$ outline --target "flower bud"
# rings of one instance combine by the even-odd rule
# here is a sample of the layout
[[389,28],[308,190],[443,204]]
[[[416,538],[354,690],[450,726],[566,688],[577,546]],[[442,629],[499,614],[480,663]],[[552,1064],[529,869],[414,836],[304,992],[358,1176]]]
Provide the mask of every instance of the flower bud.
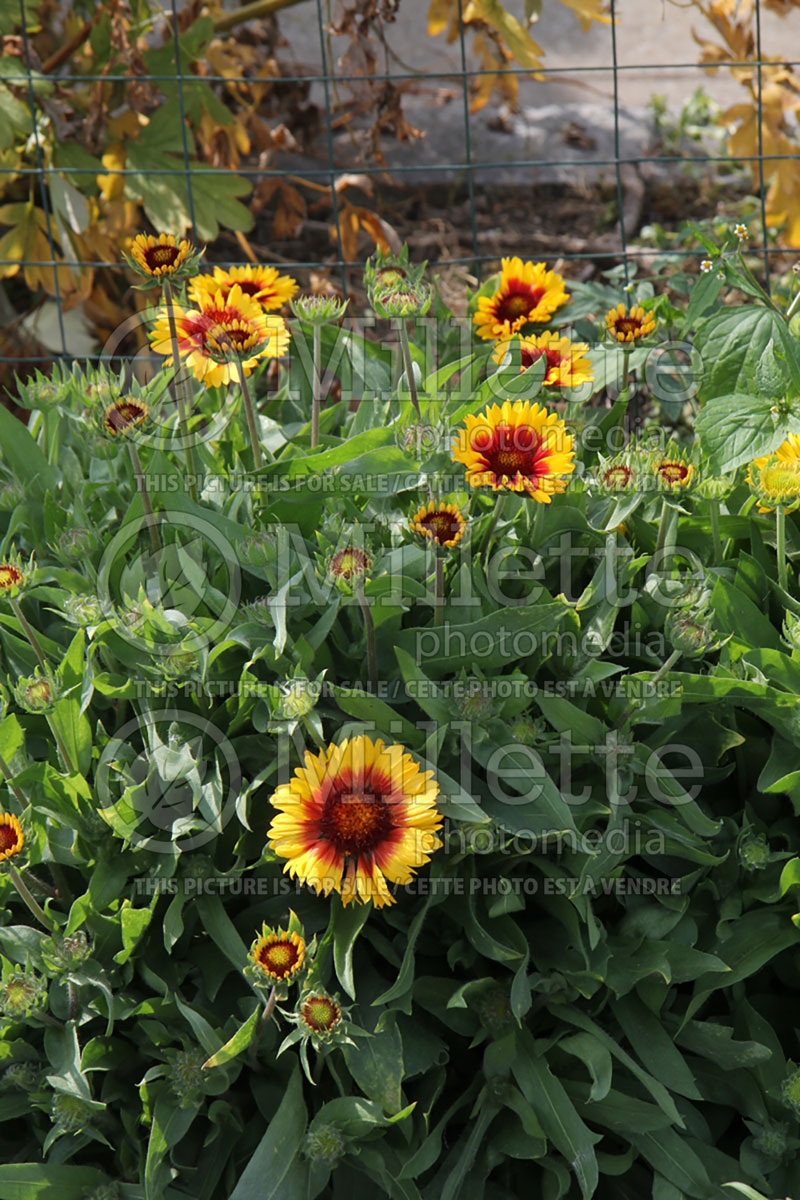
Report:
[[48,996],[46,980],[30,970],[15,969],[0,982],[0,1014],[13,1020],[19,1020],[29,1016],[33,1013],[44,1008]]
[[169,1077],[171,1089],[178,1098],[182,1107],[189,1107],[198,1100],[204,1091],[205,1078],[202,1070],[203,1064],[208,1056],[200,1048],[191,1048],[177,1053],[172,1062]]
[[302,1148],[303,1155],[313,1162],[319,1162],[329,1167],[333,1167],[342,1158],[346,1151],[345,1139],[340,1129],[334,1124],[327,1123],[308,1130]]
[[51,1106],[51,1119],[55,1127],[63,1133],[77,1133],[91,1123],[95,1115],[95,1109],[88,1103],[79,1097],[66,1093],[58,1092],[52,1097]]
[[21,709],[32,714],[45,713],[51,711],[55,702],[59,698],[60,690],[54,677],[41,674],[38,670],[33,676],[19,678],[14,689],[14,698]]
[[301,295],[290,301],[290,307],[294,315],[299,319],[309,324],[320,325],[332,323],[339,320],[344,315],[350,300],[342,300],[338,296],[319,295]]
[[765,834],[748,835],[740,841],[738,848],[739,861],[746,871],[762,870],[768,865],[771,856],[770,847]]

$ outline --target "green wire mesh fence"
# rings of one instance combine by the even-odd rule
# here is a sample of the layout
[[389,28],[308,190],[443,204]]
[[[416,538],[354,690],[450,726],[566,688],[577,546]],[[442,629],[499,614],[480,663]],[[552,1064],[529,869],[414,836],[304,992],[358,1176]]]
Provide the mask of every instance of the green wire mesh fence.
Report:
[[[340,192],[338,186],[344,172],[355,170],[362,180],[430,181],[433,170],[441,179],[455,181],[466,193],[467,252],[447,258],[450,264],[461,264],[476,276],[504,255],[527,254],[523,228],[510,245],[486,247],[481,240],[476,214],[478,193],[492,187],[524,186],[531,172],[610,170],[615,194],[616,222],[613,238],[590,256],[603,266],[621,264],[626,280],[640,250],[633,246],[625,223],[624,170],[646,163],[666,168],[686,161],[683,152],[631,153],[623,138],[622,81],[629,71],[650,72],[656,86],[662,72],[699,71],[695,62],[621,62],[618,44],[620,0],[608,0],[607,62],[580,65],[581,41],[575,40],[575,64],[541,68],[544,79],[610,79],[613,128],[610,152],[578,161],[553,146],[548,154],[487,157],[476,152],[470,86],[482,76],[531,78],[531,71],[520,66],[484,68],[469,59],[465,33],[464,0],[457,0],[456,69],[451,62],[423,77],[456,90],[463,151],[432,162],[413,161],[413,152],[400,162],[342,162],[337,135],[342,109],[335,94],[339,86],[363,82],[364,74],[337,69],[329,38],[331,15],[323,0],[307,0],[302,9],[312,10],[320,69],[280,75],[280,85],[320,88],[323,156],[319,165],[303,162],[302,177],[325,188],[330,198],[335,251],[324,257],[291,260],[291,270],[322,269],[335,275],[345,295],[349,290],[348,272],[364,263],[344,257]],[[55,120],[32,43],[36,12],[31,0],[0,0],[0,18],[16,28],[14,56],[1,58],[0,81],[16,104],[25,104],[30,121],[30,166],[11,163],[0,154],[0,175],[29,183],[29,196],[36,204],[41,238],[34,243],[47,253],[0,258],[0,273],[16,265],[52,274],[52,286],[47,288],[56,309],[59,344],[50,353],[11,355],[0,344],[0,363],[34,363],[77,357],[64,316],[74,302],[64,295],[63,269],[109,268],[105,257],[73,256],[58,252],[54,190],[59,180],[71,182],[79,189],[86,177],[97,177],[97,167],[77,161],[55,161],[43,137],[43,122]],[[172,70],[136,76],[138,82],[169,95],[162,120],[172,125],[173,151],[166,165],[160,156],[144,169],[151,187],[159,179],[180,179],[190,237],[203,242],[197,200],[204,177],[219,179],[221,169],[193,161],[187,113],[197,79],[190,69],[179,29],[184,9],[173,0],[165,0],[161,16],[171,34]],[[796,157],[791,154],[765,153],[763,71],[776,65],[762,56],[762,2],[754,0],[753,58],[725,60],[724,66],[755,72],[757,153],[736,157],[736,163],[756,169],[760,197],[758,250],[764,279],[769,288],[773,255],[786,255],[793,247],[776,244],[765,206],[768,179],[776,163]],[[69,56],[52,76],[61,88],[83,88],[130,82],[133,74],[110,70],[98,74],[71,73]],[[254,184],[288,178],[286,165],[262,165],[251,160],[236,165],[235,175]],[[373,64],[368,81],[404,87],[422,79],[419,70],[376,71]],[[205,86],[253,85],[253,75],[204,73]],[[134,166],[103,165],[105,180],[141,178],[143,169],[140,162]],[[695,152],[693,163],[708,166],[731,162],[720,146],[720,153]],[[580,250],[558,250],[561,260],[586,258]],[[221,266],[246,265],[245,258],[214,258]],[[787,34],[797,30],[800,8],[787,19]],[[636,5],[636,21],[656,20],[656,12],[645,13]],[[504,183],[492,184],[499,172]],[[685,246],[671,252],[686,254]],[[5,147],[0,129],[0,152]]]

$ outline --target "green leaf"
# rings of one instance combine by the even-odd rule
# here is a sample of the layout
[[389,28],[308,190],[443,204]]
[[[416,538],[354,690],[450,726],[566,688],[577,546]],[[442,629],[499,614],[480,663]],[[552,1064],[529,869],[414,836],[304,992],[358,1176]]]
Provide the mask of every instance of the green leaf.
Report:
[[156,1100],[148,1144],[144,1172],[144,1200],[161,1200],[172,1175],[162,1164],[166,1155],[186,1134],[199,1110],[199,1106],[180,1107],[177,1099],[169,1093],[162,1093]]
[[306,1129],[307,1115],[299,1070],[295,1068],[277,1111],[228,1200],[288,1200],[287,1175],[295,1164]]
[[406,945],[403,959],[400,970],[394,984],[372,1002],[373,1006],[385,1004],[404,996],[413,984],[416,943],[431,901],[430,895],[413,919],[406,936]]
[[352,999],[356,998],[352,959],[356,940],[370,914],[370,905],[352,905],[345,907],[336,897],[332,914],[333,930],[333,956],[337,978],[346,992]]
[[756,370],[770,342],[781,337],[781,322],[775,313],[757,304],[724,308],[700,323],[695,338],[693,360],[698,398],[701,402],[735,393],[752,394],[755,389],[755,376]]
[[404,1072],[402,1038],[397,1028],[393,1026],[359,1040],[358,1045],[345,1045],[344,1050],[345,1060],[354,1080],[368,1098],[380,1103],[387,1112],[397,1115],[403,1107],[401,1088]]
[[232,1037],[203,1064],[203,1070],[212,1069],[221,1066],[235,1058],[249,1047],[259,1023],[262,1007],[258,1006],[247,1020],[243,1023]]
[[772,413],[773,401],[759,396],[734,393],[722,395],[707,401],[696,418],[696,428],[713,470],[720,474],[732,471],[755,458],[772,453],[786,438],[790,428]]
[[88,1192],[110,1182],[103,1172],[90,1167],[69,1165],[49,1165],[27,1162],[0,1165],[0,1200],[83,1200]]
[[594,1146],[602,1138],[592,1133],[580,1118],[563,1086],[551,1071],[546,1059],[539,1053],[532,1037],[528,1033],[518,1037],[519,1052],[512,1064],[512,1072],[520,1088],[533,1109],[548,1138],[569,1164],[578,1182],[583,1200],[590,1200],[598,1184],[599,1174]]
[[29,486],[36,485],[37,490],[41,491],[45,488],[53,489],[57,486],[58,478],[57,472],[48,462],[40,448],[28,431],[25,425],[4,406],[0,405],[0,458],[23,483]]

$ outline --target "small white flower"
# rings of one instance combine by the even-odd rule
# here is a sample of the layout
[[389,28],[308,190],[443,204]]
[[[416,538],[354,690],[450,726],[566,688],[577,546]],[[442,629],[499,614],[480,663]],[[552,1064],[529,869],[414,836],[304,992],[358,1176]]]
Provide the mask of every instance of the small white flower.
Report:
[[713,268],[713,262],[709,259],[703,259],[700,265],[701,272],[705,273],[709,273]]
[[623,287],[623,291],[629,294],[633,292],[634,287],[634,283],[628,283]]
[[723,271],[718,271],[717,273],[717,277],[719,280],[724,281],[725,277],[725,275]]
[[747,226],[742,223],[737,223],[734,227],[733,231],[740,242],[744,241],[749,236]]

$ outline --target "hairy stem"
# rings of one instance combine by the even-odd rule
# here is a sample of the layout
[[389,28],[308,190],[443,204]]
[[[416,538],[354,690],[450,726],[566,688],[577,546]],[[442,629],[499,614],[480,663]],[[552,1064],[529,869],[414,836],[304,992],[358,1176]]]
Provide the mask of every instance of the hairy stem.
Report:
[[157,553],[161,551],[162,546],[158,529],[158,523],[155,518],[138,450],[133,442],[129,442],[128,445],[135,478],[139,495],[141,499],[145,515],[145,519],[153,551]]
[[164,289],[172,350],[172,362],[174,374],[174,393],[178,409],[181,433],[185,442],[186,462],[189,478],[189,496],[194,500],[198,500],[197,485],[197,470],[194,450],[188,425],[188,414],[183,382],[179,377],[181,366],[180,351],[175,318],[173,293],[171,284],[168,279],[164,284]]
[[253,451],[254,465],[256,470],[260,469],[263,461],[261,453],[259,435],[255,415],[243,365],[241,359],[237,354],[237,362],[247,421]]
[[12,597],[9,602],[13,612],[19,623],[24,634],[35,653],[39,663],[43,670],[49,671],[49,666],[37,637],[32,627],[27,620],[17,599]]
[[311,429],[311,449],[317,448],[319,441],[320,402],[321,382],[321,327],[316,322],[313,327],[312,400]]
[[363,616],[367,650],[368,673],[372,692],[377,696],[378,690],[378,679],[376,649],[374,625],[370,609],[363,588],[363,583],[359,581],[356,586],[355,594]]

